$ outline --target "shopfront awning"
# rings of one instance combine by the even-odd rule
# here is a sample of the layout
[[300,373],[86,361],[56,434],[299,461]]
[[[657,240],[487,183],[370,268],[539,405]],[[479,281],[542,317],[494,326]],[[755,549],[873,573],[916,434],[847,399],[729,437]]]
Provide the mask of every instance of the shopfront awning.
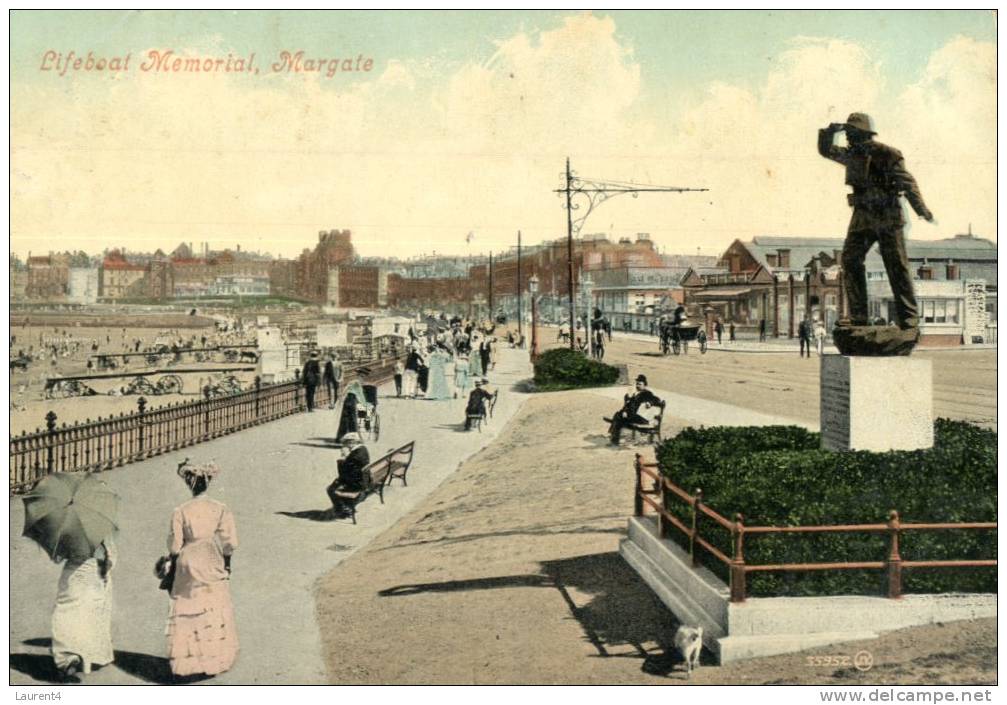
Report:
[[714,288],[695,291],[690,292],[690,297],[698,299],[730,299],[745,298],[754,290],[751,288],[745,288],[741,289],[731,288]]

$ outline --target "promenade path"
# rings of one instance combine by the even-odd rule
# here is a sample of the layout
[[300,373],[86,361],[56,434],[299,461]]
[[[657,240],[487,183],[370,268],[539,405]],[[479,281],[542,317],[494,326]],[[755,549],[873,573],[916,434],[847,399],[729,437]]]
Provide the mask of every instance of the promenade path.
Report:
[[[618,389],[540,393],[526,403],[499,436],[399,522],[319,582],[318,611],[332,684],[743,684],[794,683],[831,685],[967,683],[996,683],[996,619],[944,624],[887,634],[880,639],[714,667],[706,653],[703,666],[689,681],[671,652],[677,620],[617,552],[633,507],[633,454],[653,455],[647,444],[610,447],[602,417],[619,408]],[[869,672],[809,666],[808,656],[852,655],[862,648],[873,653],[875,668]],[[664,420],[668,436],[697,422],[722,420],[697,403],[685,420],[672,408]],[[738,409],[737,423],[779,423],[779,418]]]
[[[121,559],[113,574],[114,590],[113,636],[117,662],[86,677],[88,684],[163,683],[168,679],[164,632],[170,602],[152,574],[154,561],[164,553],[172,509],[190,497],[174,470],[186,455],[196,461],[216,460],[224,469],[209,493],[230,506],[236,517],[240,545],[234,557],[232,586],[241,650],[235,668],[207,683],[244,684],[326,683],[313,591],[315,582],[410,511],[458,468],[461,462],[493,441],[528,396],[511,388],[532,375],[526,352],[500,346],[497,368],[487,376],[501,394],[492,420],[479,432],[462,433],[465,400],[432,401],[395,399],[392,384],[380,389],[381,440],[366,443],[374,459],[391,448],[416,440],[415,456],[406,488],[397,483],[386,491],[384,506],[373,496],[358,507],[357,526],[346,520],[322,520],[322,513],[331,506],[324,490],[335,475],[339,450],[330,443],[338,425],[338,409],[301,414],[108,472],[102,476],[123,499],[118,544]],[[60,571],[35,544],[22,537],[23,503],[16,497],[10,500],[10,683],[19,684],[47,682],[52,676],[49,652],[50,618]]]

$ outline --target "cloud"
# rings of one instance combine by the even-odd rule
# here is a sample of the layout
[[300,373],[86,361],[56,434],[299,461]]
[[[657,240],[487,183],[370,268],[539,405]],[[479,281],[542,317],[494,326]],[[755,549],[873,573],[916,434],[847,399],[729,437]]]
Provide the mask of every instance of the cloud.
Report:
[[12,247],[21,252],[40,240],[93,250],[121,244],[149,250],[198,239],[296,255],[323,228],[350,227],[363,254],[465,251],[464,235],[474,229],[480,247],[507,248],[520,227],[527,242],[564,234],[566,220],[555,193],[567,155],[581,175],[710,187],[709,194],[646,194],[637,199],[612,199],[592,214],[584,231],[650,232],[669,251],[721,252],[733,238],[762,234],[842,235],[849,216],[840,168],[816,155],[816,129],[857,109],[872,114],[884,139],[902,150],[945,229],[919,228],[915,236],[943,237],[973,221],[976,232],[995,238],[995,159],[989,146],[995,135],[995,46],[960,37],[935,52],[917,82],[897,92],[887,83],[884,68],[868,50],[854,42],[822,37],[797,37],[753,83],[712,82],[692,105],[681,105],[679,95],[655,96],[676,109],[673,124],[661,123],[644,88],[648,77],[610,18],[587,14],[567,17],[553,29],[521,32],[496,44],[484,59],[449,67],[435,61],[381,63],[370,76],[329,78],[282,74],[255,77],[123,75],[14,83],[12,103]]
[[996,240],[996,48],[992,43],[980,42],[964,37],[957,37],[932,55],[919,81],[906,89],[899,97],[893,113],[897,124],[901,126],[900,144],[930,206],[942,224],[963,231],[968,223],[974,224],[974,231]]
[[566,18],[559,28],[534,35],[521,33],[501,43],[489,61],[465,65],[451,79],[441,99],[445,120],[452,134],[465,138],[469,144],[537,157],[546,152],[559,154],[591,147],[591,143],[599,140],[622,141],[629,130],[623,117],[637,99],[640,91],[640,67],[615,37],[615,22],[610,18],[580,15]]

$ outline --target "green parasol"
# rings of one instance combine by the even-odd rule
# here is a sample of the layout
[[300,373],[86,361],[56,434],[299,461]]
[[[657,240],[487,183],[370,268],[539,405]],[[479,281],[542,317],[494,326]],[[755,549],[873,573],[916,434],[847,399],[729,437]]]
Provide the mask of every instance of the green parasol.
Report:
[[98,546],[116,530],[119,498],[106,484],[89,473],[66,474],[56,473],[45,477],[24,497],[25,521],[23,534],[36,542],[56,561],[67,559],[82,562],[93,556]]

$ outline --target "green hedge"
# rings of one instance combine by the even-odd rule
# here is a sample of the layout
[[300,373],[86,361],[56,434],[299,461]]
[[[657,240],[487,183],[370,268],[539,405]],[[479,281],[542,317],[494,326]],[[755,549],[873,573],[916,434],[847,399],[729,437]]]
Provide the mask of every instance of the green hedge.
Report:
[[592,359],[580,352],[564,348],[555,348],[547,351],[538,357],[534,364],[534,380],[536,388],[541,391],[552,391],[585,387],[609,386],[616,383],[620,374],[617,368]]
[[[657,447],[657,459],[663,473],[690,493],[702,487],[705,504],[729,519],[740,512],[746,525],[804,525],[886,523],[890,509],[898,510],[903,523],[997,521],[996,433],[962,422],[938,419],[935,425],[935,446],[930,450],[838,453],[819,449],[820,435],[797,427],[689,428]],[[745,540],[745,560],[750,564],[885,560],[888,542],[885,534],[748,535]],[[845,570],[798,573],[755,573],[748,576],[748,595],[886,594],[886,572]],[[901,534],[900,554],[904,560],[981,559],[996,558],[996,531],[963,530],[959,531],[914,531]],[[904,592],[997,592],[995,568],[964,568],[960,569],[903,569]],[[701,535],[730,556],[730,534],[708,519],[701,526]],[[704,564],[726,581],[727,569],[701,550]],[[672,502],[669,509],[682,518],[691,516],[683,503]],[[687,546],[684,536],[673,528],[670,535]]]

